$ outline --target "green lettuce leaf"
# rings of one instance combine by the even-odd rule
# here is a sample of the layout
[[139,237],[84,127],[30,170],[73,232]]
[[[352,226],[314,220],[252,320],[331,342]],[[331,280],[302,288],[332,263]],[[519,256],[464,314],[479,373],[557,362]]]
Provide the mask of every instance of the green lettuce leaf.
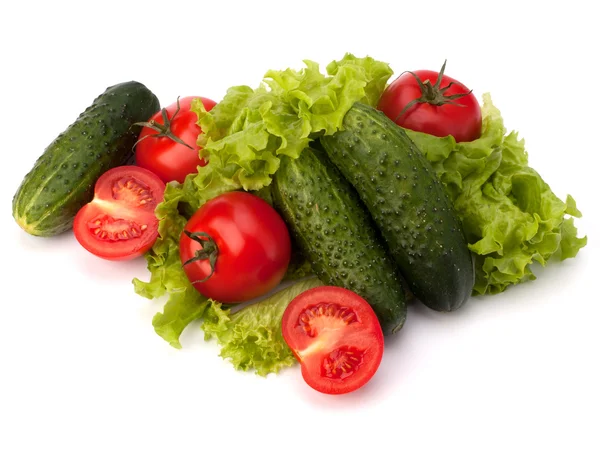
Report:
[[318,279],[312,278],[297,282],[285,288],[262,300],[249,305],[234,313],[227,309],[223,309],[219,303],[213,302],[207,311],[202,326],[207,340],[214,337],[222,347],[220,354],[224,359],[229,359],[236,369],[245,371],[252,368],[261,376],[278,372],[282,367],[290,366],[295,362],[295,358],[282,336],[281,321],[283,313],[291,301],[303,291],[322,285]]
[[155,332],[173,347],[178,349],[182,348],[180,337],[185,328],[191,323],[204,317],[206,311],[210,304],[209,300],[196,291],[193,287],[189,287],[184,291],[171,293],[162,313],[160,312],[153,317],[152,322]]
[[166,186],[164,201],[157,206],[156,213],[159,220],[159,237],[149,252],[145,255],[150,276],[149,282],[145,282],[137,278],[133,279],[135,293],[150,299],[168,296],[163,311],[155,315],[152,321],[156,333],[175,348],[181,348],[180,337],[184,329],[192,322],[201,319],[211,303],[192,286],[184,272],[179,254],[179,238],[189,217],[208,199],[236,188],[228,181],[214,182],[206,188],[200,188],[197,184],[196,174],[188,175],[183,184],[171,182]]
[[475,253],[476,269],[476,280],[474,294],[497,293],[505,290],[507,286],[536,278],[529,266],[535,261],[544,266],[550,258],[564,259],[574,257],[587,241],[587,237],[579,238],[572,217],[581,217],[572,197],[567,195],[566,203],[557,197],[538,173],[528,165],[528,158],[523,141],[514,131],[507,134],[499,110],[493,105],[489,94],[484,94],[482,136],[473,142],[456,143],[452,136],[441,138],[408,130],[408,134],[432,164],[438,176],[445,186],[461,219],[470,248]]
[[359,58],[347,53],[342,60],[333,62],[327,66],[328,75],[321,74],[318,63],[305,60],[306,68],[301,70],[267,71],[261,85],[255,91],[248,86],[236,86],[229,89],[221,102],[208,113],[198,99],[192,105],[192,110],[196,112],[203,132],[198,139],[198,144],[202,146],[202,155],[209,158],[209,165],[198,170],[197,184],[199,188],[208,188],[215,182],[226,182],[246,190],[257,190],[270,184],[272,175],[279,169],[280,156],[285,155],[296,158],[312,139],[322,134],[332,134],[341,128],[343,118],[354,102],[360,101],[374,105],[379,98],[392,72],[388,65],[368,57]]

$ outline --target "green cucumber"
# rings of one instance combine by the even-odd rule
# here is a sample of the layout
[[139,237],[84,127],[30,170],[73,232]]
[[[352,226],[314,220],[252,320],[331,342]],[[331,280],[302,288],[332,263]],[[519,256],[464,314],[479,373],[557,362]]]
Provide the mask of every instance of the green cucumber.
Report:
[[382,113],[371,107],[360,103],[355,103],[345,116],[342,130],[333,135],[321,137],[321,143],[331,160],[355,188],[369,211],[382,234],[410,289],[419,300],[430,308],[441,311],[449,311],[459,308],[471,295],[474,283],[474,265],[460,222],[442,184],[438,180],[430,163],[417,148],[402,129]]
[[133,123],[147,120],[161,108],[157,98],[146,86],[134,81],[113,85],[94,100],[92,104],[62,133],[49,145],[38,159],[32,169],[24,178],[13,199],[13,216],[19,225],[28,233],[39,236],[51,236],[59,234],[72,228],[74,218],[79,209],[92,199],[95,181],[108,169],[129,163],[133,160],[133,147],[138,138],[140,127],[132,127]]
[[390,258],[384,243],[374,225],[368,212],[361,202],[355,190],[331,163],[323,151],[307,148],[294,160],[284,156],[274,177],[272,193],[276,209],[280,212],[289,227],[295,242],[319,279],[326,284],[347,288],[362,296],[373,308],[381,324],[384,334],[396,333],[404,324],[407,311],[404,291],[396,266]]

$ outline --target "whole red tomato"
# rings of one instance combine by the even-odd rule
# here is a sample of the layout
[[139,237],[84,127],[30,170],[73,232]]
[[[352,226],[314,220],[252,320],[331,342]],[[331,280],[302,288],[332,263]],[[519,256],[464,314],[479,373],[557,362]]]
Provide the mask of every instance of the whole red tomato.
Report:
[[405,128],[441,137],[452,135],[457,142],[471,141],[480,137],[482,124],[481,108],[472,92],[458,81],[444,74],[446,62],[440,71],[420,70],[413,72],[406,72],[393,81],[385,90],[380,99],[377,108],[382,111],[397,124]]
[[186,225],[180,239],[180,256],[186,275],[198,291],[205,296],[227,304],[238,303],[252,299],[267,293],[278,285],[286,272],[290,260],[291,248],[290,236],[284,221],[274,209],[262,199],[249,193],[236,191],[223,194],[205,203],[190,219]]
[[176,181],[182,183],[187,175],[197,172],[197,167],[206,165],[204,159],[199,157],[199,147],[196,142],[201,130],[197,123],[197,114],[190,110],[192,99],[200,98],[206,110],[210,110],[217,104],[208,98],[190,96],[183,98],[154,114],[148,122],[138,123],[143,126],[136,147],[136,163],[140,166],[153,172],[165,182]]

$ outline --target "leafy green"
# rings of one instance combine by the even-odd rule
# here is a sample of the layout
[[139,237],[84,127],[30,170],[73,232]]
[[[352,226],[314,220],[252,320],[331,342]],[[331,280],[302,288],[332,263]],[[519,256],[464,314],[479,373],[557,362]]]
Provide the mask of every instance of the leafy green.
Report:
[[354,102],[360,101],[374,105],[379,98],[392,72],[388,65],[368,57],[359,58],[347,53],[342,60],[330,63],[327,67],[328,76],[322,74],[317,63],[305,60],[306,68],[300,70],[268,71],[262,84],[255,91],[248,86],[236,86],[229,89],[221,102],[208,113],[198,99],[192,106],[192,110],[197,113],[203,133],[198,137],[198,144],[203,147],[202,154],[209,158],[209,165],[198,170],[197,184],[199,188],[209,187],[212,182],[227,182],[247,190],[257,190],[271,183],[271,176],[278,170],[281,154],[296,158],[313,138],[321,134],[332,134],[341,128],[343,118]]
[[208,300],[192,287],[188,287],[185,291],[171,293],[162,313],[158,313],[153,317],[152,322],[155,332],[171,345],[175,348],[182,348],[180,341],[180,337],[184,329],[191,323],[204,317],[205,312],[210,304]]
[[148,283],[134,277],[133,282],[135,292],[149,299],[157,298],[167,295],[168,297],[162,313],[156,313],[152,322],[156,332],[171,345],[176,348],[182,348],[179,339],[184,329],[192,322],[202,318],[210,303],[208,299],[200,294],[190,283],[182,267],[179,252],[179,239],[189,216],[211,197],[230,190],[231,186],[226,182],[208,189],[201,189],[196,186],[195,175],[189,175],[183,184],[169,183],[166,188],[163,202],[157,206],[156,213],[159,220],[159,237],[149,252],[145,255],[150,276]]
[[509,285],[535,278],[530,266],[535,261],[543,265],[552,257],[563,259],[575,256],[581,247],[586,245],[587,237],[578,238],[572,217],[581,217],[573,198],[568,194],[565,202],[558,198],[538,173],[528,165],[528,159],[523,142],[514,131],[507,134],[500,112],[492,103],[490,95],[485,94],[483,108],[483,126],[481,138],[471,142],[458,143],[450,136],[442,138],[407,130],[410,137],[431,162],[440,180],[445,184],[462,222],[470,249],[475,253],[476,275],[475,294],[496,293],[503,291]]
[[291,301],[303,291],[322,285],[318,279],[311,278],[295,283],[284,289],[260,301],[247,306],[234,313],[230,313],[229,309],[223,309],[220,304],[214,303],[206,313],[202,327],[205,333],[205,339],[215,337],[222,347],[220,354],[224,359],[229,359],[236,369],[242,370],[255,369],[257,374],[264,376],[272,372],[277,373],[282,367],[292,365],[294,361],[294,356],[282,337],[281,321],[283,313]]

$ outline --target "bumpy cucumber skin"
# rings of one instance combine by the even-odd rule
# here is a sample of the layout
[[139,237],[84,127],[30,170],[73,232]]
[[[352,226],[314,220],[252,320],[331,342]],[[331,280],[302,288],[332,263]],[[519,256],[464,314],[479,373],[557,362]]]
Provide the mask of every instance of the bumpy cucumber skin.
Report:
[[108,169],[133,162],[133,147],[138,138],[140,127],[132,127],[133,123],[147,120],[161,108],[157,97],[141,83],[131,81],[109,87],[63,132],[50,144],[36,162],[33,168],[24,178],[13,199],[13,216],[19,225],[28,233],[39,236],[51,236],[59,234],[72,228],[74,218],[79,209],[92,199],[95,181]]
[[367,300],[377,315],[385,335],[399,331],[405,322],[407,312],[405,296],[396,266],[392,260],[368,212],[352,187],[323,153],[307,147],[297,160],[284,157],[273,181],[273,195],[275,206],[286,221],[295,243],[309,261],[313,271],[325,284],[338,286],[352,290]]
[[402,129],[380,112],[373,108],[357,102],[345,116],[342,130],[331,136],[322,137],[321,142],[331,160],[355,188],[374,219],[411,290],[418,299],[430,308],[440,311],[452,311],[462,306],[472,293],[475,278],[473,261],[458,217],[442,185],[437,178],[431,165]]

